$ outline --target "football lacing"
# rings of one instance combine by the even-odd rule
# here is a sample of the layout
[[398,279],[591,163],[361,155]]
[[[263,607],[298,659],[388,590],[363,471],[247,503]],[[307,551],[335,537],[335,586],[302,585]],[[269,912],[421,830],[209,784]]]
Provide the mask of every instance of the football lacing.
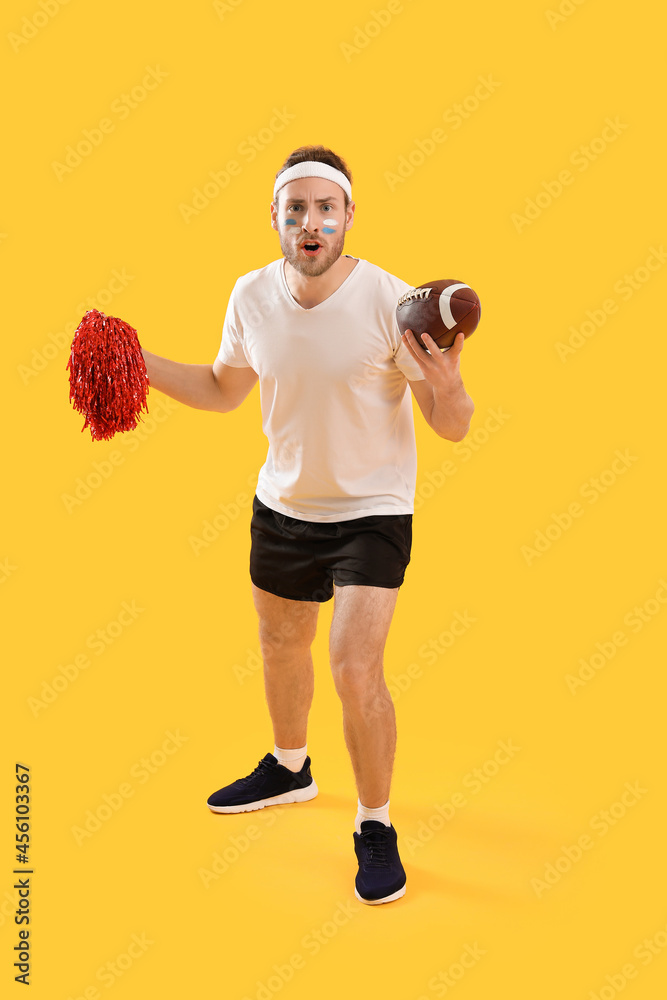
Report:
[[404,293],[399,299],[397,303],[399,306],[409,301],[419,299],[425,299],[429,297],[432,290],[432,288],[429,287],[425,288],[413,288]]

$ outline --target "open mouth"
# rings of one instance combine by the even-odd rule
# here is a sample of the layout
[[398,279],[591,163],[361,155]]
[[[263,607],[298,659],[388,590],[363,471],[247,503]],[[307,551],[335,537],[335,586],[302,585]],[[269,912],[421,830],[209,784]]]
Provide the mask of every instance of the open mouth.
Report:
[[322,249],[320,244],[314,241],[310,241],[303,244],[301,248],[304,253],[309,256],[316,256],[320,251]]

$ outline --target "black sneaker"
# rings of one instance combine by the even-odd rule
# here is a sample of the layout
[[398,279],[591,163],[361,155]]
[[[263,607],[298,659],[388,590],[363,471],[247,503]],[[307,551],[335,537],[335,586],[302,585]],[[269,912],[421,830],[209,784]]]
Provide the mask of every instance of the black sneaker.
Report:
[[245,778],[241,778],[215,792],[209,797],[207,804],[212,811],[219,813],[234,813],[258,810],[270,805],[308,801],[317,795],[318,790],[310,771],[311,759],[307,756],[300,772],[294,772],[279,764],[275,756],[269,752],[259,763],[253,772]]
[[355,896],[362,902],[373,905],[392,901],[403,896],[406,890],[406,875],[399,856],[397,845],[397,834],[393,826],[388,827],[383,823],[373,820],[366,820],[361,823],[361,834],[353,833],[355,850],[359,865],[359,870],[355,880]]

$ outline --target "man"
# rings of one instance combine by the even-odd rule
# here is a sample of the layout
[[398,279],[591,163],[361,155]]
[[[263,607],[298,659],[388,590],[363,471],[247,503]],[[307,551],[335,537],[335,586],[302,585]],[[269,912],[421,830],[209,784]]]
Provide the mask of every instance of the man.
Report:
[[459,442],[467,433],[474,406],[463,385],[458,364],[465,336],[459,334],[449,351],[441,353],[426,334],[427,353],[408,330],[402,339],[395,320],[396,300],[411,286],[369,262],[343,254],[344,239],[354,220],[350,170],[339,156],[320,145],[295,149],[276,176],[270,223],[279,233],[283,257],[238,279],[230,296],[219,353],[213,365],[184,365],[144,352],[151,385],[182,402],[198,408],[227,412],[239,406],[259,379],[263,427],[270,444],[266,460],[259,474],[251,524],[250,575],[264,666],[265,688],[275,739],[274,752],[266,755],[252,773],[211,794],[207,804],[214,812],[233,813],[315,798],[318,790],[311,773],[306,740],[307,720],[313,694],[312,646],[320,603],[335,597],[329,641],[331,670],[342,705],[344,733],[357,784],[358,808],[353,839],[359,867],[355,882],[356,897],[369,904],[388,902],[405,894],[406,877],[398,853],[396,832],[389,818],[389,794],[396,742],[395,711],[383,676],[383,652],[398,593],[410,556],[416,475],[416,453],[410,388],[428,424],[443,438]]

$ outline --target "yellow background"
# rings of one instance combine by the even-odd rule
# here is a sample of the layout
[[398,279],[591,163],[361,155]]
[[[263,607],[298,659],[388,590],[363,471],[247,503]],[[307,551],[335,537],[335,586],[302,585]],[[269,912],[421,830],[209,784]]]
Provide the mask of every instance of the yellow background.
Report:
[[[503,3],[275,4],[260,0],[184,5],[75,0],[61,7],[11,0],[2,15],[5,108],[2,215],[4,464],[1,601],[4,661],[0,977],[14,993],[14,763],[31,766],[33,998],[199,996],[262,1000],[267,997],[518,998],[663,997],[667,978],[664,842],[664,648],[666,587],[662,314],[666,270],[652,254],[667,238],[664,211],[664,52],[655,5],[561,1]],[[320,796],[309,805],[216,817],[204,805],[209,792],[249,771],[272,746],[247,569],[251,483],[266,454],[256,389],[240,409],[224,417],[172,405],[153,390],[145,429],[95,444],[68,403],[68,336],[90,303],[133,324],[147,349],[182,362],[212,363],[235,278],[281,255],[268,215],[274,174],[292,148],[309,142],[328,144],[350,162],[358,214],[344,248],[415,284],[445,276],[468,281],[483,300],[482,324],[462,352],[462,373],[477,410],[463,446],[437,438],[416,411],[420,472],[412,558],[387,645],[385,668],[395,694],[400,734],[391,808],[408,877],[406,898],[383,908],[354,905],[352,833],[356,796],[326,654],[331,603],[321,608],[309,745]],[[232,158],[243,168],[189,223],[180,210]],[[105,117],[114,125],[68,173],[53,168]],[[140,87],[149,66],[166,75],[131,108],[121,113],[122,95]],[[191,539],[226,508],[228,524],[196,555]],[[590,680],[571,691],[566,681],[597,653]],[[448,822],[437,812],[458,792],[466,801]],[[588,321],[577,348],[562,360],[557,349]],[[416,151],[438,127],[447,137],[420,159]],[[98,830],[76,842],[88,814],[102,810]],[[261,133],[266,141],[251,162],[243,144]],[[68,503],[80,480],[95,483],[79,504]],[[500,740],[520,749],[494,766]],[[267,135],[276,108],[293,118]],[[116,637],[100,651],[94,633],[110,628]],[[456,612],[474,622],[452,640]],[[481,78],[495,81],[492,94],[475,98]],[[413,163],[410,176],[391,182],[401,162]],[[140,610],[116,626],[124,602]]]

